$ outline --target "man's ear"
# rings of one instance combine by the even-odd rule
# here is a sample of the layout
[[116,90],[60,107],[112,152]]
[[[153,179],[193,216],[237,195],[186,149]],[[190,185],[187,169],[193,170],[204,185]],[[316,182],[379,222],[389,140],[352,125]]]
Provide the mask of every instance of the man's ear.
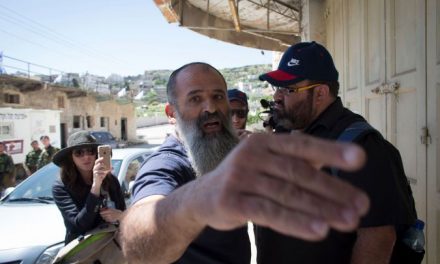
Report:
[[165,106],[165,112],[168,118],[168,122],[171,124],[176,124],[175,114],[175,110],[174,106],[169,103],[168,102]]
[[329,86],[325,84],[323,84],[315,88],[314,93],[315,91],[315,95],[316,101],[318,104],[323,102],[327,100],[330,95]]

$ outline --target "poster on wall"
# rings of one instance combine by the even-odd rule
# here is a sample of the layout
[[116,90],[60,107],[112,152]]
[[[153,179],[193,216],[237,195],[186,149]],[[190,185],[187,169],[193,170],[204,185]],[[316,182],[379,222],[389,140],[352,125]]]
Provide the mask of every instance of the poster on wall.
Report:
[[2,142],[4,142],[6,147],[5,150],[9,155],[14,154],[19,154],[23,153],[23,140],[6,140]]

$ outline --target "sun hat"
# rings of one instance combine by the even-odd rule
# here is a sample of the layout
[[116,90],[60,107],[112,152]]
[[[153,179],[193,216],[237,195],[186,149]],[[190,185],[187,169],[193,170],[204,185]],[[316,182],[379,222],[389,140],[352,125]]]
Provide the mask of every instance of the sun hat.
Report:
[[55,154],[52,161],[58,166],[62,165],[62,164],[66,159],[69,154],[75,149],[79,149],[84,148],[91,147],[95,148],[101,144],[97,143],[94,137],[92,137],[88,131],[78,131],[69,136],[67,143],[67,147],[62,149]]
[[286,50],[281,59],[277,70],[266,73],[259,76],[260,81],[268,81],[271,85],[283,87],[297,83],[306,79],[316,81],[338,81],[338,71],[337,71],[332,58],[330,54],[325,47],[313,41],[311,42],[303,42],[293,45]]

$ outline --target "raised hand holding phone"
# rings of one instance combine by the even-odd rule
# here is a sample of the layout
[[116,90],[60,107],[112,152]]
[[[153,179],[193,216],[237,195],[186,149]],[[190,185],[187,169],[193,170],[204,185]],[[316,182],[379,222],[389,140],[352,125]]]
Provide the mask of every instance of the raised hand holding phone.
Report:
[[111,147],[108,145],[100,145],[102,146],[98,146],[98,158],[101,158],[102,156],[103,160],[104,170],[111,170],[111,160],[110,162],[111,156]]

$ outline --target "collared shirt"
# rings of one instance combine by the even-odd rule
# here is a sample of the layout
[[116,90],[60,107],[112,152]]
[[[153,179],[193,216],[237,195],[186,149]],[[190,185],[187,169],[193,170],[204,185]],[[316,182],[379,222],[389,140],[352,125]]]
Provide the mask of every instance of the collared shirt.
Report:
[[40,155],[37,165],[37,169],[39,169],[43,167],[45,165],[51,162],[53,157],[55,153],[59,151],[61,149],[51,146],[53,145],[49,145],[48,147],[44,149]]
[[[174,136],[169,136],[157,151],[150,156],[142,166],[138,173],[133,188],[133,203],[151,195],[168,195],[176,189],[185,184],[196,179],[195,174],[190,162],[184,145]],[[212,264],[249,264],[251,256],[249,239],[246,227],[239,228],[228,231],[221,231],[206,227],[192,243],[188,247],[180,259],[175,262],[179,264],[191,264],[195,263]]]
[[32,173],[36,171],[37,169],[38,161],[42,151],[43,150],[39,149],[37,150],[33,150],[29,152],[26,156],[25,164],[29,169],[31,172]]

